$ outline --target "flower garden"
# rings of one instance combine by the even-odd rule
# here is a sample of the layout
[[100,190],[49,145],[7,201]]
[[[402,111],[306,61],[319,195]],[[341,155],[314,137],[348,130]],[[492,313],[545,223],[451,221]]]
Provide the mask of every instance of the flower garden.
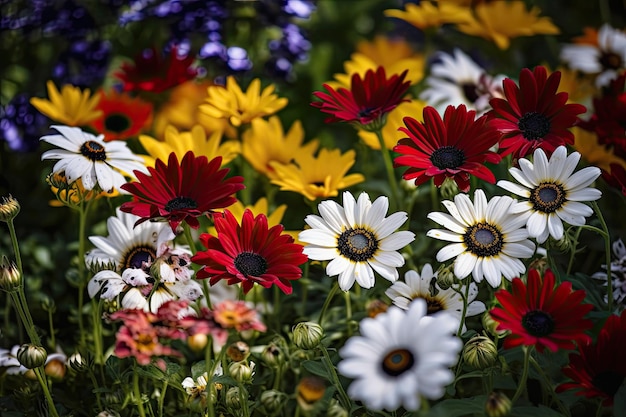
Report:
[[1,93],[0,97],[0,415],[9,416],[198,416],[575,417],[626,416],[626,219],[626,39],[624,5],[618,1],[314,0],[22,0],[0,2]]

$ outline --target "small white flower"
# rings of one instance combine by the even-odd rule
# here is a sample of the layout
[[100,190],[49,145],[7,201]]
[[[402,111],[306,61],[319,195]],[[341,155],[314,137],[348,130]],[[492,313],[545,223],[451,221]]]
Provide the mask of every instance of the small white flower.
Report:
[[608,24],[604,24],[598,31],[597,41],[597,45],[583,44],[569,44],[562,47],[560,56],[561,60],[567,63],[570,68],[589,74],[598,74],[596,78],[596,84],[598,87],[607,86],[611,80],[616,79],[619,75],[626,67],[626,33],[612,27]]
[[449,288],[444,290],[440,288],[436,281],[438,275],[433,270],[431,264],[425,264],[420,275],[417,271],[412,270],[405,272],[404,281],[398,281],[388,288],[385,293],[392,301],[392,303],[406,311],[414,299],[422,299],[426,301],[427,305],[427,314],[430,315],[440,311],[446,311],[457,320],[457,327],[462,318],[464,303],[463,298],[467,291],[467,302],[466,317],[477,315],[484,312],[486,308],[483,302],[475,300],[478,294],[478,287],[473,281],[468,288],[464,285],[459,288]]
[[528,239],[528,233],[525,227],[528,215],[516,207],[521,203],[507,196],[497,196],[488,201],[483,191],[478,188],[474,194],[474,202],[465,194],[459,194],[454,197],[454,202],[446,200],[442,202],[450,214],[435,212],[429,213],[428,218],[449,229],[433,229],[428,231],[427,236],[447,241],[454,242],[440,249],[436,256],[438,262],[444,262],[455,257],[454,266],[454,273],[460,280],[471,274],[476,282],[481,282],[484,278],[494,288],[500,285],[502,276],[510,280],[527,270],[520,258],[529,258],[535,253],[535,244]]
[[596,167],[587,167],[575,173],[573,173],[581,157],[580,153],[574,152],[568,156],[566,146],[559,146],[549,159],[541,148],[535,150],[532,163],[527,159],[523,158],[519,160],[519,168],[513,167],[508,170],[519,184],[504,180],[498,181],[497,185],[517,195],[528,199],[515,207],[513,211],[517,213],[524,212],[530,214],[527,221],[527,229],[530,236],[535,238],[539,244],[545,242],[549,236],[557,240],[563,239],[564,230],[563,222],[576,226],[581,226],[585,224],[585,218],[593,214],[593,210],[587,205],[580,202],[598,200],[601,196],[601,191],[588,187],[601,175],[601,170]]
[[[614,301],[620,304],[626,304],[626,246],[621,239],[619,239],[613,243],[612,247],[615,260],[611,262],[612,291]],[[602,268],[604,271],[597,272],[592,275],[592,278],[604,281],[604,286],[608,286],[608,280],[607,265],[603,263]],[[605,294],[604,301],[608,303],[608,294]]]
[[59,148],[46,151],[42,155],[42,160],[50,159],[59,161],[53,166],[53,174],[64,172],[69,184],[81,178],[83,186],[86,190],[92,190],[97,184],[103,191],[110,192],[114,189],[123,192],[120,187],[127,182],[124,175],[134,176],[134,170],[147,172],[141,157],[133,154],[124,141],[104,142],[104,135],[95,136],[76,127],[57,125],[52,127],[58,131],[61,135],[47,135],[39,139],[49,143]]
[[375,284],[374,270],[384,278],[392,282],[398,279],[397,268],[404,265],[404,258],[397,251],[414,240],[414,233],[409,231],[396,231],[407,219],[406,212],[396,212],[385,218],[389,204],[387,197],[381,196],[372,203],[368,194],[362,192],[357,202],[350,192],[343,192],[343,207],[332,200],[323,201],[318,206],[321,216],[309,215],[304,220],[312,228],[302,231],[299,235],[299,240],[308,244],[303,251],[312,260],[330,260],[325,272],[330,276],[339,275],[338,280],[341,289],[346,292],[352,287],[355,281],[363,288],[370,288]]
[[502,80],[506,77],[502,75],[492,77],[469,57],[459,49],[455,49],[452,55],[442,52],[437,55],[439,62],[434,63],[431,68],[430,74],[425,81],[427,88],[421,92],[419,97],[437,109],[442,115],[448,105],[456,106],[463,104],[470,109],[477,111],[477,117],[490,109],[489,101],[493,96],[502,96]]
[[462,343],[454,334],[457,330],[458,322],[445,311],[431,316],[427,316],[426,301],[419,299],[413,302],[406,311],[394,306],[373,318],[364,318],[360,324],[360,336],[352,336],[338,353],[342,358],[337,367],[342,375],[354,379],[348,389],[348,394],[352,399],[362,401],[367,408],[373,410],[395,410],[402,407],[410,411],[418,410],[420,406],[420,397],[436,400],[442,397],[446,386],[453,381],[454,375],[449,368],[457,362]]

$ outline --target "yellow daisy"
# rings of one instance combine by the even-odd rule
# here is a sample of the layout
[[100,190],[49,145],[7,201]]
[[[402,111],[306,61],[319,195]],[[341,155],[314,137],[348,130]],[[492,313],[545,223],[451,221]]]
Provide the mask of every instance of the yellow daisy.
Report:
[[479,36],[492,41],[502,50],[509,49],[511,38],[522,36],[531,36],[537,34],[560,34],[559,29],[552,22],[549,17],[539,17],[541,10],[534,6],[528,11],[524,1],[496,1],[477,4],[474,10],[475,18],[457,24],[457,29],[464,33],[475,36]]
[[599,143],[598,138],[595,132],[588,131],[579,127],[573,127],[572,129],[575,139],[574,147],[589,164],[596,166],[607,172],[611,172],[610,165],[613,164],[618,164],[626,169],[626,161],[615,155],[610,147]]
[[233,76],[229,76],[225,87],[219,86],[212,86],[208,88],[208,96],[206,100],[207,104],[201,105],[200,110],[210,117],[227,119],[231,125],[237,127],[250,122],[255,119],[273,114],[286,106],[288,101],[286,98],[279,98],[274,93],[274,86],[270,85],[261,91],[261,84],[260,79],[254,79],[250,84],[247,91],[244,93]]
[[91,91],[88,89],[81,91],[80,88],[67,84],[63,86],[60,92],[52,81],[47,81],[47,88],[49,100],[34,97],[30,99],[30,102],[38,111],[57,122],[73,127],[84,126],[99,118],[102,114],[102,111],[96,108],[100,99],[100,94],[91,95]]
[[276,175],[274,169],[270,166],[270,162],[275,161],[284,164],[288,164],[293,160],[294,156],[301,153],[312,154],[317,150],[319,143],[317,140],[312,140],[303,146],[304,132],[300,120],[294,122],[287,133],[284,131],[279,117],[273,116],[266,120],[260,118],[252,120],[251,127],[243,134],[242,149],[242,154],[254,169],[272,179],[276,179]]
[[[423,109],[427,104],[420,100],[415,99],[408,102],[403,102],[390,112],[387,116],[387,121],[382,130],[382,132],[386,147],[391,150],[397,143],[400,139],[406,137],[402,132],[398,131],[398,128],[404,126],[403,118],[409,116],[419,121],[423,121]],[[360,129],[358,134],[365,144],[371,148],[376,150],[380,150],[380,144],[376,133],[367,131]]]
[[[568,92],[568,103],[581,103],[588,107],[592,105],[592,98],[596,91],[596,89],[593,83],[593,78],[574,70],[561,66],[554,69],[561,72],[561,77],[557,92]],[[553,72],[548,69],[549,74]],[[548,65],[543,64],[548,68]]]
[[455,2],[441,1],[421,1],[419,5],[410,3],[406,4],[404,11],[395,9],[391,9],[385,10],[384,14],[389,17],[393,17],[401,19],[422,30],[433,27],[438,27],[447,23],[461,23],[466,22],[472,19],[470,10],[466,7],[460,6]]
[[316,158],[313,154],[306,154],[302,153],[295,156],[295,163],[283,164],[276,162],[270,162],[271,167],[275,170],[277,178],[271,182],[280,186],[280,190],[297,192],[312,201],[318,198],[334,197],[338,195],[338,190],[344,189],[361,182],[366,178],[361,174],[352,174],[346,175],[347,171],[355,164],[355,150],[350,150],[342,155],[339,149],[330,150],[322,148]]
[[180,161],[189,150],[193,151],[196,156],[205,156],[210,160],[218,156],[222,156],[222,165],[226,164],[235,158],[240,152],[240,143],[231,139],[221,143],[222,133],[218,131],[211,134],[208,138],[204,129],[199,125],[194,125],[190,131],[180,132],[173,126],[168,126],[165,131],[164,137],[164,141],[160,141],[149,136],[143,135],[139,135],[139,141],[149,155],[143,155],[146,166],[154,166],[156,159],[167,161],[171,152],[175,153]]

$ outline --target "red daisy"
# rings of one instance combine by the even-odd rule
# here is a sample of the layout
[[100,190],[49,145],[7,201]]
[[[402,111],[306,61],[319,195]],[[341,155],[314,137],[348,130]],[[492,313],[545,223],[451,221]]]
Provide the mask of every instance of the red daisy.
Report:
[[608,318],[600,332],[595,344],[590,343],[579,346],[579,352],[569,354],[569,365],[563,369],[563,373],[573,381],[564,383],[556,388],[557,393],[572,389],[579,390],[576,395],[594,399],[601,398],[605,406],[613,405],[614,397],[626,377],[626,361],[624,357],[624,347],[626,343],[626,311],[622,311],[621,316],[612,315]]
[[469,176],[473,175],[490,183],[495,183],[495,176],[483,163],[500,163],[501,157],[489,149],[500,141],[501,134],[490,125],[486,115],[475,120],[476,111],[468,111],[464,104],[457,107],[447,106],[443,119],[433,107],[428,106],[423,109],[423,123],[407,116],[403,120],[406,126],[398,129],[409,137],[400,140],[393,150],[400,154],[394,161],[396,167],[409,166],[403,175],[404,180],[415,180],[415,185],[421,185],[433,177],[435,186],[440,187],[446,178],[452,178],[462,192],[468,192],[470,187]]
[[135,136],[142,131],[143,128],[149,124],[152,118],[153,110],[152,104],[139,98],[134,98],[124,93],[118,93],[113,90],[108,93],[101,92],[97,109],[102,111],[102,116],[92,122],[92,126],[97,132],[105,135],[105,141],[120,140],[127,139]]
[[537,148],[542,148],[549,156],[559,146],[574,143],[574,136],[568,129],[574,125],[577,120],[577,115],[585,112],[586,108],[579,104],[566,104],[568,97],[568,93],[564,92],[557,93],[561,75],[560,71],[555,71],[548,78],[546,68],[538,65],[532,72],[527,68],[522,69],[519,79],[519,88],[512,79],[507,78],[503,82],[503,88],[506,99],[500,98],[493,98],[489,101],[493,109],[489,112],[489,116],[494,118],[493,126],[505,134],[499,146],[504,150],[503,155],[513,153],[515,160],[532,153]]
[[367,71],[363,79],[357,72],[351,76],[351,90],[341,87],[336,90],[327,84],[322,84],[328,92],[313,92],[314,96],[322,100],[310,104],[324,112],[332,115],[324,121],[328,123],[342,121],[356,123],[369,130],[376,130],[381,128],[384,123],[384,116],[392,110],[402,102],[407,100],[402,99],[410,85],[410,81],[404,81],[408,71],[406,70],[399,75],[395,74],[387,79],[384,67],[380,66],[375,72],[371,69]]
[[123,63],[121,66],[121,71],[113,74],[123,82],[123,91],[141,91],[157,93],[161,92],[195,78],[198,72],[196,68],[190,67],[195,58],[191,55],[180,54],[177,47],[173,46],[170,51],[169,57],[162,56],[153,48],[144,50],[143,52],[135,57],[133,63]]
[[200,236],[200,240],[207,250],[192,256],[192,262],[205,266],[197,272],[197,279],[210,278],[210,284],[213,285],[224,278],[229,285],[240,283],[245,294],[257,283],[268,289],[275,283],[286,295],[292,292],[291,280],[300,279],[302,272],[299,266],[307,261],[308,257],[303,254],[303,246],[295,243],[291,235],[283,234],[283,225],[278,225],[268,228],[267,218],[262,213],[255,217],[250,210],[246,208],[240,225],[230,211],[225,210],[222,216],[215,215],[214,219],[217,237],[205,233]]
[[188,151],[184,156],[180,164],[174,152],[170,154],[167,166],[158,158],[154,168],[148,167],[149,175],[135,170],[135,175],[138,181],[124,184],[120,187],[134,196],[133,201],[122,204],[121,210],[141,217],[136,224],[152,219],[166,219],[174,232],[183,220],[191,227],[197,229],[199,225],[198,216],[213,213],[213,210],[228,207],[237,201],[233,194],[244,188],[242,177],[238,176],[225,179],[229,169],[220,169],[221,163],[221,157],[216,157],[210,161],[204,156],[195,157],[192,151]]
[[503,289],[496,292],[496,297],[503,308],[495,308],[491,310],[491,315],[499,324],[496,330],[510,330],[511,334],[504,339],[504,347],[508,349],[520,345],[534,345],[541,354],[545,347],[555,352],[560,348],[565,349],[571,349],[575,347],[574,341],[585,343],[591,339],[584,332],[592,327],[593,322],[582,318],[594,307],[590,304],[581,304],[586,295],[583,290],[572,291],[572,282],[564,282],[555,287],[555,277],[551,270],[547,270],[542,279],[537,270],[529,270],[527,286],[520,278],[515,278],[512,282],[512,292]]
[[610,172],[602,171],[602,177],[606,182],[610,186],[615,188],[621,192],[626,197],[626,169],[621,165],[613,162],[610,166]]

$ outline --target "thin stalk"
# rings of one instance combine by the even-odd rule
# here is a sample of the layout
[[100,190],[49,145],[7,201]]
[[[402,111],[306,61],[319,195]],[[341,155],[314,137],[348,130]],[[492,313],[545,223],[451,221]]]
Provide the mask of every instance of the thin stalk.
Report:
[[596,201],[593,201],[592,204],[597,217],[602,227],[603,234],[605,245],[605,250],[607,274],[607,284],[608,310],[611,314],[613,311],[613,290],[611,268],[611,248],[610,235],[608,227],[603,217],[598,205]]
[[15,230],[14,224],[12,219],[7,222],[7,223],[13,248],[16,260],[16,264],[21,275],[23,278],[23,270],[21,256],[19,246],[19,244]]
[[99,385],[92,369],[89,369],[88,372],[90,378],[92,382],[94,390],[95,391],[97,404],[99,409],[102,409],[101,398],[99,390]]
[[457,333],[457,335],[459,338],[461,337],[465,319],[467,312],[470,285],[466,283],[465,288],[465,292],[464,294],[459,291],[457,291],[463,298],[463,305],[461,319]]
[[528,377],[531,352],[532,348],[525,346],[523,347],[524,353],[524,359],[522,376],[517,389],[511,401],[512,405],[516,402],[524,391],[525,390]]
[[166,379],[164,382],[163,380],[163,385],[161,395],[159,396],[158,403],[158,413],[159,417],[163,417],[163,413],[165,396],[168,387],[168,383]]
[[339,393],[340,399],[344,408],[347,410],[351,410],[351,401],[349,397],[345,391],[339,379],[333,363],[325,346],[320,344],[320,349],[323,354],[323,358],[331,375],[332,382]]
[[41,386],[49,406],[49,414],[53,417],[60,417],[57,411],[49,389],[47,382],[47,380],[43,366],[33,369],[34,372]]
[[32,321],[28,307],[28,305],[23,297],[23,293],[19,291],[15,292],[10,293],[13,303],[23,325],[28,335],[31,342],[39,347],[41,344],[39,336],[36,331]]
[[548,378],[545,374],[542,368],[532,356],[530,360],[534,368],[541,376],[547,389],[549,390],[551,396],[556,403],[563,416],[569,417],[571,415],[569,409],[563,405],[563,404],[559,399],[554,389],[554,384]]
[[339,290],[339,285],[336,281],[328,294],[326,299],[321,310],[320,315],[318,320],[318,324],[323,327],[323,319],[332,299],[337,291]]
[[381,151],[391,190],[391,197],[390,207],[392,211],[396,211],[398,206],[401,202],[400,195],[391,157],[390,153],[386,146],[382,133],[382,129],[377,129],[375,132],[380,144]]
[[351,324],[350,324],[352,316],[351,298],[350,293],[351,292],[348,291],[344,292],[344,297],[346,304],[346,319],[347,333],[348,337],[352,336]]
[[[133,391],[135,399],[139,414],[140,417],[146,417],[146,414],[141,397],[141,393],[139,387],[139,376],[135,369],[133,373]],[[136,363],[134,365],[136,368]]]
[[579,229],[578,227],[574,236],[575,245],[572,249],[570,255],[566,272],[567,275],[570,275],[572,269],[577,247],[578,245],[579,237],[583,229],[583,228],[579,227]]

